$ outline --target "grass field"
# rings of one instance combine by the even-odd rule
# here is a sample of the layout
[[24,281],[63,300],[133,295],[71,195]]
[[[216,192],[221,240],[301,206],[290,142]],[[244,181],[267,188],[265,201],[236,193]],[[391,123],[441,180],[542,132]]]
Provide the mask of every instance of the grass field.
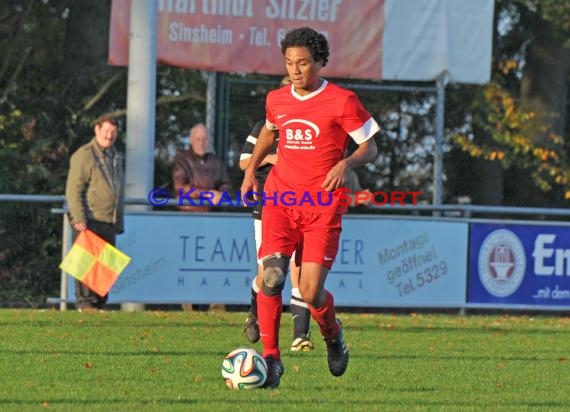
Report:
[[0,310],[0,411],[232,411],[279,410],[283,411],[488,410],[568,410],[570,406],[570,319],[565,317],[418,315],[341,314],[351,355],[349,367],[344,377],[334,378],[329,374],[326,364],[326,350],[313,323],[316,350],[309,353],[290,353],[291,323],[289,314],[284,314],[281,341],[286,371],[278,390],[231,391],[224,386],[219,367],[226,352],[241,346],[261,348],[247,342],[240,332],[245,313],[175,312],[111,312],[89,313],[29,310]]

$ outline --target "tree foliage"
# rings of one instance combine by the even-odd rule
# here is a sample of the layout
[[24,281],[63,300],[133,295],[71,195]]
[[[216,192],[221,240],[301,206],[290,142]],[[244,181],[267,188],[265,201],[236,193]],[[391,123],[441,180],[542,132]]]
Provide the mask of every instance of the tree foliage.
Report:
[[[64,191],[69,156],[92,137],[94,120],[104,113],[117,116],[123,126],[126,112],[127,68],[111,67],[106,64],[109,18],[111,0],[56,0],[30,1],[6,0],[0,10],[0,104],[0,193],[21,194],[61,195]],[[51,204],[40,205],[0,203],[0,301],[26,299],[40,303],[47,296],[56,296],[59,291],[59,269],[62,227],[61,216],[50,214]],[[181,147],[180,136],[186,133],[193,123],[204,120],[205,100],[205,82],[201,73],[167,67],[159,67],[157,81],[156,185],[168,184],[170,177],[168,153]],[[124,147],[125,130],[119,136],[118,145]]]
[[[491,83],[480,87],[454,86],[448,96],[448,117],[449,135],[455,146],[470,156],[466,161],[472,163],[477,159],[485,159],[487,168],[491,162],[500,162],[505,173],[496,174],[489,179],[515,179],[517,184],[505,184],[505,193],[501,193],[502,203],[524,206],[531,204],[516,204],[524,200],[542,206],[561,206],[570,196],[569,144],[567,119],[569,114],[567,98],[569,88],[568,77],[570,73],[570,3],[551,0],[497,0],[496,5],[496,26]],[[467,187],[465,195],[471,195]]]
[[[462,132],[458,131],[451,135],[454,142],[463,150],[467,152],[473,157],[481,157],[487,160],[501,162],[502,166],[507,169],[515,165],[521,168],[530,170],[535,183],[544,191],[551,191],[555,185],[568,186],[570,179],[565,143],[562,137],[551,132],[547,126],[537,121],[535,113],[522,110],[516,106],[515,100],[510,93],[493,82],[482,89],[480,111],[476,112],[472,111],[473,122],[478,122],[479,130],[489,139],[476,139],[471,128]],[[536,143],[533,136],[548,134],[546,144]]]

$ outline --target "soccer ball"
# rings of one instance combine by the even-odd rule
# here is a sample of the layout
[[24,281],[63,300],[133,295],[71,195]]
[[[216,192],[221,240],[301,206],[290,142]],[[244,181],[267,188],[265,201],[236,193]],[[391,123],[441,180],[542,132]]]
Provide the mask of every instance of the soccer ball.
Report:
[[256,350],[248,348],[238,348],[231,352],[224,358],[221,369],[223,380],[230,389],[252,389],[262,387],[266,381],[267,375],[267,365],[265,360]]

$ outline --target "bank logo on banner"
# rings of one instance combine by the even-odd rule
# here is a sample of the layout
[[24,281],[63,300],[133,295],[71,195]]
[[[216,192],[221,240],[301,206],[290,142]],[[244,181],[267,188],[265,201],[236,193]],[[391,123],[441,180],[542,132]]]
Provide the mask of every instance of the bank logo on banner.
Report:
[[526,260],[524,248],[518,236],[506,229],[500,229],[490,233],[483,242],[480,249],[478,259],[478,273],[482,284],[491,295],[498,297],[505,297],[510,295],[516,291],[520,285],[524,277],[526,266]]

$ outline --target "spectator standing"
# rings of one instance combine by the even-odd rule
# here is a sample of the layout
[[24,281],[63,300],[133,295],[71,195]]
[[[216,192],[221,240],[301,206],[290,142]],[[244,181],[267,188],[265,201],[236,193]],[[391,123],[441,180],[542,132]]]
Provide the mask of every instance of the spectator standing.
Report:
[[[116,120],[110,117],[102,117],[97,120],[94,129],[95,135],[90,142],[82,146],[71,156],[65,194],[69,212],[69,217],[73,232],[73,241],[84,230],[89,229],[109,243],[115,245],[116,235],[124,232],[124,157],[114,147],[118,132],[118,128]],[[102,309],[107,301],[108,295],[100,296],[82,283],[76,280],[75,284],[76,306],[79,311],[86,311]]]

